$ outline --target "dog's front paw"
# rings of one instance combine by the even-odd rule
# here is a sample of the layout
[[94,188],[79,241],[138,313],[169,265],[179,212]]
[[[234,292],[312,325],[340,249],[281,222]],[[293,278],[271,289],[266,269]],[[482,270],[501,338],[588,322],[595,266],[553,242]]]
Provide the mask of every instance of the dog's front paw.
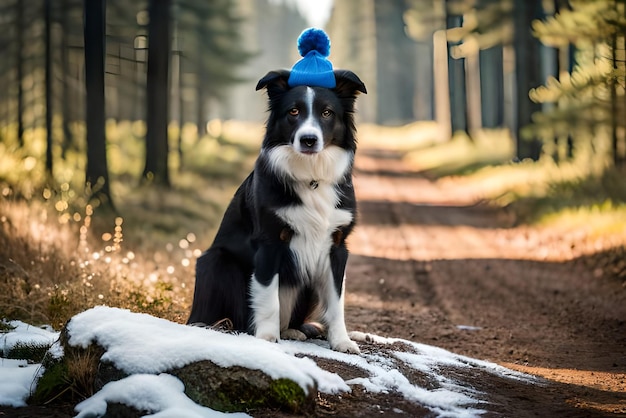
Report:
[[352,354],[360,354],[360,350],[357,344],[353,341],[347,339],[335,343],[331,343],[331,348],[336,351]]
[[271,342],[277,342],[279,339],[279,337],[272,333],[268,332],[261,332],[255,334],[255,337],[261,339]]

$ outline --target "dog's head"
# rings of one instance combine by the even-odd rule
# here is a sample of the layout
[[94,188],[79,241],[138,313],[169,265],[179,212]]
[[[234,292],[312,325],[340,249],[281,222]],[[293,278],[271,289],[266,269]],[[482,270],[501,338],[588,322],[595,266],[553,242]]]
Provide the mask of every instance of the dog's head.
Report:
[[366,93],[365,85],[354,72],[343,70],[335,70],[336,87],[330,88],[303,86],[290,87],[288,83],[290,70],[279,70],[270,72],[258,82],[256,90],[267,88],[270,114],[267,123],[267,132],[263,145],[264,149],[281,146],[290,146],[297,154],[313,156],[320,153],[329,147],[334,146],[354,152],[356,148],[354,117],[355,99],[359,93]]

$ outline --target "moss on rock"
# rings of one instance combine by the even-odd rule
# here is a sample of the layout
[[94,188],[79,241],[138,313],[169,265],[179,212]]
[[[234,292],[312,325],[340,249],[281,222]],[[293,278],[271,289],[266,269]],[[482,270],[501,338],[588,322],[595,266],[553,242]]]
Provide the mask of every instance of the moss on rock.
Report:
[[173,375],[178,377],[185,385],[185,391],[188,397],[199,404],[224,412],[246,411],[251,409],[272,408],[294,413],[311,412],[315,406],[316,387],[309,388],[307,393],[294,381],[287,379],[273,379],[261,371],[236,366],[223,368],[207,360],[191,364],[176,370],[168,371]]

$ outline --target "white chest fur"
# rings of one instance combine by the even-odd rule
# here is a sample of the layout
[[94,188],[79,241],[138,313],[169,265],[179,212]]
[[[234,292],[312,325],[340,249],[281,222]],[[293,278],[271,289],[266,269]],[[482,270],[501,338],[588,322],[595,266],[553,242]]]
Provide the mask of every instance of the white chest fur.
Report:
[[353,152],[332,145],[313,155],[305,155],[297,151],[289,144],[261,151],[272,170],[294,186],[301,203],[279,209],[275,213],[295,231],[289,246],[295,255],[301,277],[307,280],[314,280],[330,275],[329,253],[332,242],[332,234],[338,227],[350,224],[353,219],[351,211],[336,208],[340,198],[339,193],[335,186],[347,173],[352,163]]
[[315,280],[330,273],[329,253],[332,242],[332,234],[338,227],[350,224],[353,217],[350,211],[336,208],[339,199],[338,192],[333,184],[325,183],[319,183],[317,187],[313,188],[305,183],[295,189],[302,203],[279,209],[276,213],[283,220],[295,231],[290,243],[290,247],[294,254],[302,277],[306,280]]

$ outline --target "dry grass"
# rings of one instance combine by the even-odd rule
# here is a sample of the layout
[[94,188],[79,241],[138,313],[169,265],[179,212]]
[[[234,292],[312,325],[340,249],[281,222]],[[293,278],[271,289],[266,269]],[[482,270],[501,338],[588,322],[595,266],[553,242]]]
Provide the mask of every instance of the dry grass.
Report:
[[141,124],[121,123],[117,125],[108,123],[109,155],[113,197],[119,213],[112,213],[105,208],[89,206],[81,190],[81,170],[84,165],[77,150],[55,168],[55,185],[50,187],[48,179],[29,176],[42,169],[38,164],[26,170],[24,161],[39,161],[38,153],[31,147],[0,155],[0,304],[0,318],[19,319],[36,324],[50,324],[58,329],[73,315],[93,306],[104,304],[145,312],[179,322],[186,321],[192,297],[195,259],[210,243],[225,207],[240,182],[249,172],[258,148],[250,139],[231,140],[229,128],[224,126],[219,138],[208,137],[194,142],[193,131],[185,138],[185,170],[172,172],[174,186],[170,189],[140,186],[138,177],[141,171]]
[[[182,320],[187,309],[190,285],[188,278],[193,277],[193,259],[200,251],[191,247],[189,240],[181,241],[177,247],[166,247],[160,252],[135,253],[122,245],[121,217],[111,231],[95,237],[89,225],[91,216],[85,216],[81,226],[71,223],[59,223],[51,209],[40,203],[30,202],[1,202],[0,207],[2,214],[0,228],[0,244],[4,249],[0,257],[0,317],[21,320],[37,324],[46,323],[58,329],[73,315],[90,307],[105,304],[147,312],[177,320]],[[30,214],[40,214],[33,219]]]
[[75,353],[67,354],[68,358],[63,361],[67,366],[67,373],[66,377],[68,386],[74,391],[79,399],[84,399],[94,395],[94,384],[98,373],[98,369],[104,350],[92,347]]

